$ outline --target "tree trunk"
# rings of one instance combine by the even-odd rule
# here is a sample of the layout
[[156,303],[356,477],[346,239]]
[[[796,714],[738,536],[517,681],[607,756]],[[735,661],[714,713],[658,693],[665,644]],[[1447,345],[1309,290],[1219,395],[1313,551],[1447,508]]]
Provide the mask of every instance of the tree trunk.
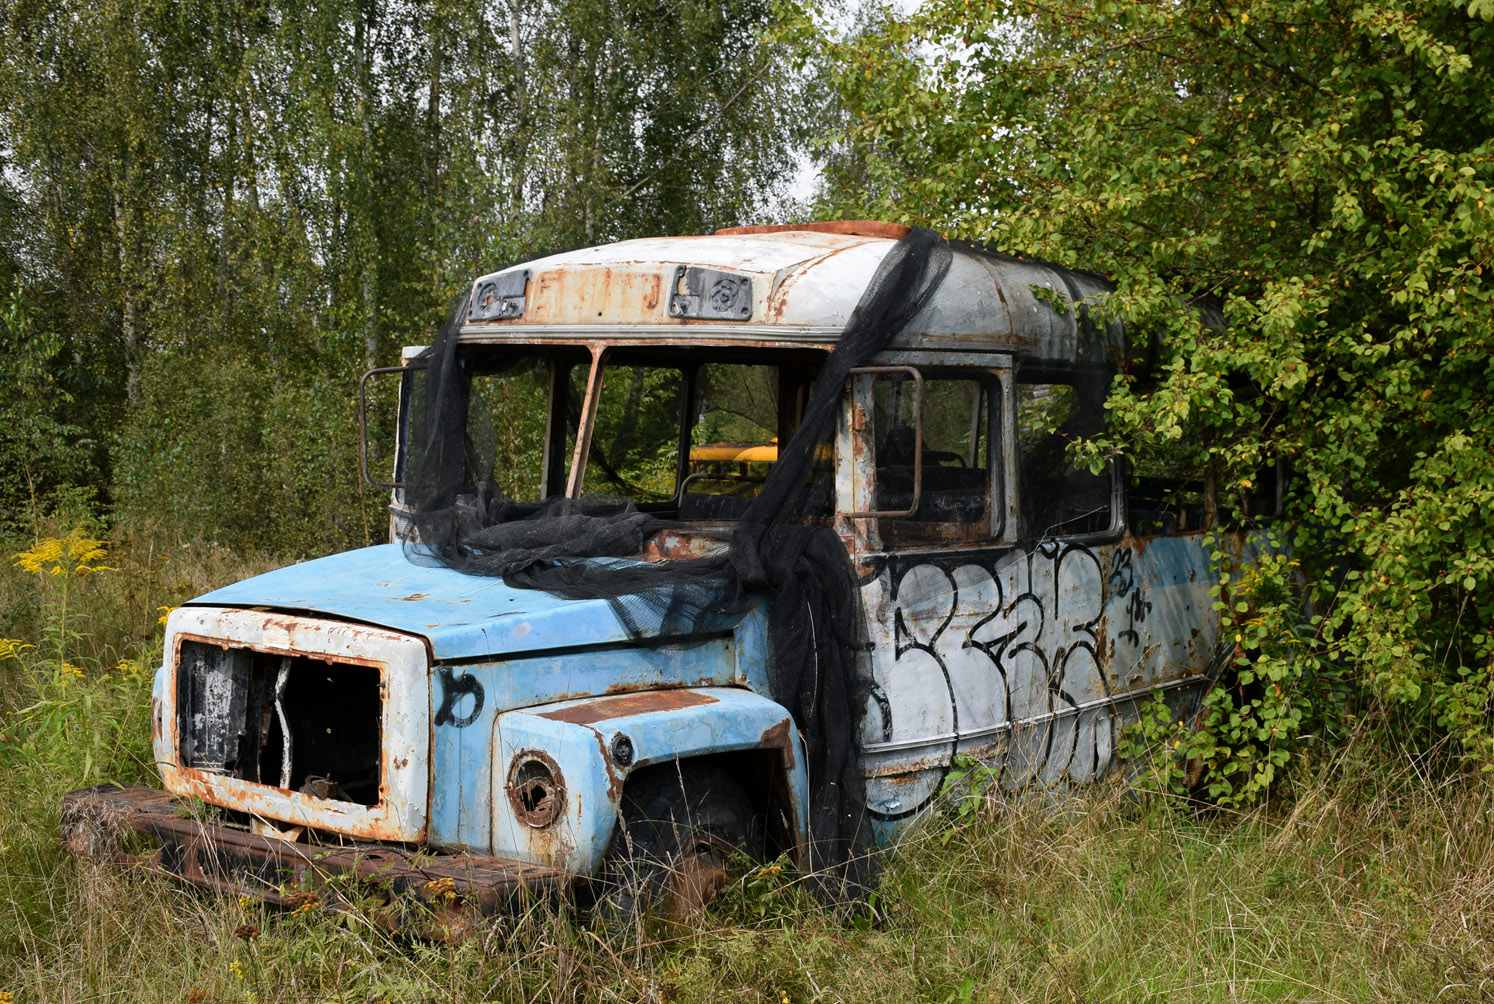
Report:
[[510,9],[510,43],[514,77],[514,123],[516,139],[512,176],[510,181],[509,220],[517,220],[523,205],[524,186],[527,167],[527,152],[529,145],[528,98],[524,58],[520,35],[520,22],[518,5],[514,4]]
[[129,234],[124,207],[115,181],[115,190],[111,193],[113,218],[116,230],[120,276],[122,335],[126,375],[126,399],[129,404],[136,405],[141,401],[140,371],[142,362],[137,325],[137,303],[129,253]]
[[[436,246],[440,240],[440,218],[444,204],[442,189],[442,82],[444,49],[442,43],[446,21],[438,14],[432,18],[428,28],[430,60],[427,99],[427,123],[426,152],[427,174],[424,197],[426,234],[431,245]],[[431,256],[430,265],[432,294],[440,295],[442,271],[439,254]]]
[[365,318],[364,346],[366,368],[378,366],[379,357],[377,268],[379,256],[378,237],[373,218],[377,197],[370,177],[375,161],[375,143],[369,109],[374,98],[371,80],[372,68],[372,26],[365,23],[365,15],[360,15],[355,40],[359,65],[359,121],[363,138],[360,213],[355,246],[361,258],[362,296]]

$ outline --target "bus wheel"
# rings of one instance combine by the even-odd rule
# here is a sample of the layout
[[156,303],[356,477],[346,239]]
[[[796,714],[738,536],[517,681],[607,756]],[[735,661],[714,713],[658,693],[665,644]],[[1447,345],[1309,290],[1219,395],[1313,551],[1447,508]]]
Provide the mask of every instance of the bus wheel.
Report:
[[681,920],[711,901],[728,882],[728,866],[733,858],[744,853],[760,858],[763,847],[763,824],[741,786],[721,768],[683,763],[664,764],[634,772],[624,790],[619,820],[602,864],[604,887],[598,906],[618,920],[650,913]]

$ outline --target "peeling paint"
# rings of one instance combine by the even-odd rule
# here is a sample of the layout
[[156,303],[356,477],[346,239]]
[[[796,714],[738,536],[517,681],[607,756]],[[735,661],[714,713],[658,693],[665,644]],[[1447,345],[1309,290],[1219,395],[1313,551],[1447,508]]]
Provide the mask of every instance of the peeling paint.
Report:
[[645,713],[678,710],[717,702],[715,698],[697,690],[675,690],[653,691],[569,705],[555,710],[542,713],[540,717],[581,725],[588,725],[607,720]]
[[[168,621],[166,644],[169,666],[178,666],[182,644],[190,641],[284,657],[324,659],[334,663],[372,668],[380,673],[380,734],[377,761],[367,766],[378,775],[378,796],[373,805],[325,798],[311,794],[184,763],[179,714],[161,714],[154,752],[167,791],[280,822],[372,840],[393,840],[417,843],[424,840],[429,778],[425,758],[429,725],[429,668],[425,645],[417,639],[359,625],[258,611],[184,607],[173,611]],[[178,693],[180,673],[168,672],[163,679],[162,706],[168,709],[184,707]]]

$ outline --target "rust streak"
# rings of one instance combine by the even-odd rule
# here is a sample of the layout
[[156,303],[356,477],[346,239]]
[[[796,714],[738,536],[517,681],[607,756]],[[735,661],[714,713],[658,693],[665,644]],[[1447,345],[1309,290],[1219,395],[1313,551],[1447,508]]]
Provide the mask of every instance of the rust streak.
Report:
[[642,556],[645,561],[685,560],[718,554],[725,548],[725,542],[709,534],[695,533],[683,533],[672,530],[661,530],[645,540]]
[[663,690],[606,698],[541,713],[538,717],[579,725],[589,725],[606,720],[653,712],[663,712],[716,703],[717,698],[692,690]]
[[769,747],[781,747],[784,752],[784,758],[787,765],[792,766],[794,759],[793,744],[790,738],[790,719],[786,719],[770,727],[763,732],[760,738],[761,745]]
[[626,780],[626,771],[620,769],[611,754],[607,741],[600,732],[594,732],[598,744],[602,762],[607,772],[608,778],[608,800],[613,805],[620,804]]

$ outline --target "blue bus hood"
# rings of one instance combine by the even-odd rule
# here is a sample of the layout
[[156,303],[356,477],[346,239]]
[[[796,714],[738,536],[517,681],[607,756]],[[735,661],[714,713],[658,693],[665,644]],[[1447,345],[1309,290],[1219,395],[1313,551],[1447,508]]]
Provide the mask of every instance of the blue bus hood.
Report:
[[[663,634],[658,623],[640,625],[637,634],[629,632],[608,601],[600,599],[571,600],[534,590],[512,588],[498,578],[467,575],[444,567],[416,564],[406,559],[400,544],[384,544],[295,564],[235,583],[191,600],[190,605],[269,608],[320,614],[375,625],[426,638],[437,661],[463,660],[551,649],[610,644]],[[707,632],[730,630],[741,616],[722,615],[700,628]]]

